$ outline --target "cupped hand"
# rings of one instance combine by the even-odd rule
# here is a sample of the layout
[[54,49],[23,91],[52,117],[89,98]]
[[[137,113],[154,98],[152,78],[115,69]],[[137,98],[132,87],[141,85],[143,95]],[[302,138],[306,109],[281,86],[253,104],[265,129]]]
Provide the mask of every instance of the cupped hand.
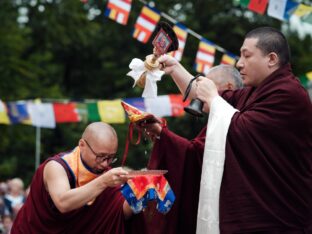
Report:
[[108,171],[102,175],[103,179],[103,183],[107,186],[110,187],[114,187],[125,183],[128,179],[126,175],[129,173],[121,167],[116,167],[118,168],[114,168]]

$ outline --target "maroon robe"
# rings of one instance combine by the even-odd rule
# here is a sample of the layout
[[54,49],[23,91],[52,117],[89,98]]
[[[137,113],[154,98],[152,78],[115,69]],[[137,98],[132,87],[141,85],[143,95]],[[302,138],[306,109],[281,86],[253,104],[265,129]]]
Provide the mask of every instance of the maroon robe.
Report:
[[119,191],[119,188],[107,188],[97,197],[92,205],[83,207],[67,213],[62,213],[58,211],[53,202],[44,185],[43,176],[44,167],[48,161],[55,160],[62,164],[67,173],[72,189],[74,186],[74,181],[72,180],[72,176],[64,162],[60,159],[60,155],[57,155],[44,162],[37,170],[33,178],[29,195],[24,205],[19,212],[14,222],[11,233],[14,234],[21,233],[25,234],[32,233],[83,233],[120,234],[124,233],[124,222],[123,205],[124,199]]
[[[220,194],[220,228],[221,234],[245,233],[270,234],[285,234],[312,233],[311,227],[312,221],[312,107],[308,94],[293,75],[289,65],[279,69],[266,78],[258,88],[246,88],[234,91],[225,91],[220,94],[240,112],[235,113],[232,119],[227,137],[225,165]],[[168,169],[166,176],[177,197],[176,201],[171,210],[166,216],[162,216],[156,212],[149,224],[149,233],[195,233],[200,180],[205,134],[202,130],[200,141],[190,142],[165,129],[161,133],[160,140],[155,143],[150,163],[150,168]]]
[[174,192],[176,197],[174,204],[170,211],[165,216],[154,209],[150,208],[144,211],[146,220],[147,232],[149,234],[157,234],[164,233],[168,234],[183,233],[195,233],[199,194],[202,161],[206,132],[206,127],[204,127],[197,137],[190,141],[177,135],[165,128],[161,131],[160,139],[155,142],[148,167],[151,169],[168,169],[168,173],[165,176]]
[[222,95],[232,106],[241,111],[234,114],[227,136],[225,165],[220,194],[220,228],[222,234],[255,232],[268,233],[312,233],[311,227],[312,223],[312,105],[308,94],[291,72],[290,65],[286,65],[274,72],[268,77],[256,88],[250,87],[234,91],[224,91]]

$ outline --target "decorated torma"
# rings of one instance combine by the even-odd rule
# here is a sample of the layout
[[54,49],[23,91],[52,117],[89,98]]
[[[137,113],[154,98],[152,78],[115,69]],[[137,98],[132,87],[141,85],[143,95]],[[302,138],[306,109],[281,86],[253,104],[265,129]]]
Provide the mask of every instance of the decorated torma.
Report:
[[149,98],[153,98],[157,96],[157,87],[156,82],[160,80],[164,72],[160,70],[161,66],[157,60],[160,56],[168,52],[173,51],[178,49],[178,40],[176,35],[172,28],[168,23],[164,22],[160,22],[157,26],[156,31],[156,35],[152,43],[154,47],[153,54],[147,56],[144,62],[140,59],[134,58],[129,65],[129,67],[131,70],[127,75],[132,77],[135,80],[133,88],[136,85],[144,89],[142,96]]

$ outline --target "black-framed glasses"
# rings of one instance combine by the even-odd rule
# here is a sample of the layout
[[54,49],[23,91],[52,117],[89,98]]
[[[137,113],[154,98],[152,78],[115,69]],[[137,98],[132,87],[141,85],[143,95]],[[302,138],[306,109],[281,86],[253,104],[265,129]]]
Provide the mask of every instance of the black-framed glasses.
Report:
[[99,163],[101,163],[105,161],[107,161],[108,164],[112,164],[116,162],[119,159],[116,156],[116,154],[110,154],[100,153],[96,153],[90,145],[87,140],[83,139],[86,143],[89,148],[96,157],[96,161]]

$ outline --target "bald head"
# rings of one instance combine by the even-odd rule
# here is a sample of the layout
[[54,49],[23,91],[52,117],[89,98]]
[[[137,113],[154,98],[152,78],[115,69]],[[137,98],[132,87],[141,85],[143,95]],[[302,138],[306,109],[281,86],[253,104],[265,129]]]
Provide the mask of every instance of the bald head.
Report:
[[243,85],[242,80],[240,74],[236,68],[234,66],[230,65],[223,65],[223,64],[211,68],[206,76],[210,79],[215,83],[218,89],[218,90],[235,89],[241,88]]
[[82,138],[88,140],[86,141],[101,143],[106,143],[104,142],[111,143],[116,142],[117,145],[117,135],[113,127],[112,128],[109,124],[102,122],[95,122],[90,124],[86,127],[86,128],[83,134],[82,133]]

